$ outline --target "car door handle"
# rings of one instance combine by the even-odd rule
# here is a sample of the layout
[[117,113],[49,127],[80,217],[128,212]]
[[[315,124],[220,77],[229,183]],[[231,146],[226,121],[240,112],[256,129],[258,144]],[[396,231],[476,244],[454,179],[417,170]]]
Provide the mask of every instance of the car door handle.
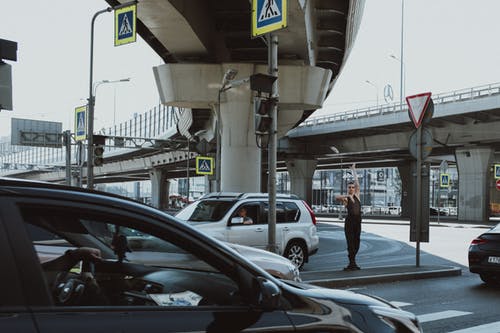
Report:
[[257,228],[256,227],[255,232],[263,232],[263,228],[259,228],[261,227]]
[[284,227],[283,230],[285,231],[289,231],[290,230],[289,227]]

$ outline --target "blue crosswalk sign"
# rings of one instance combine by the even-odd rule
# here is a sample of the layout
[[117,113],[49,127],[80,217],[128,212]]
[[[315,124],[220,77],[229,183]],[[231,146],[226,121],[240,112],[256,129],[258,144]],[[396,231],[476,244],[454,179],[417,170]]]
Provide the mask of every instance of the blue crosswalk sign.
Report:
[[256,37],[260,35],[284,28],[287,26],[287,0],[252,0],[252,37]]
[[78,141],[85,140],[86,138],[86,130],[87,124],[86,120],[87,106],[82,106],[75,108],[75,140]]
[[119,9],[115,10],[115,46],[131,43],[136,41],[136,18],[137,14],[136,9],[136,5],[132,5]]
[[198,156],[196,158],[196,174],[203,175],[213,175],[214,163],[214,159],[210,157],[206,157]]

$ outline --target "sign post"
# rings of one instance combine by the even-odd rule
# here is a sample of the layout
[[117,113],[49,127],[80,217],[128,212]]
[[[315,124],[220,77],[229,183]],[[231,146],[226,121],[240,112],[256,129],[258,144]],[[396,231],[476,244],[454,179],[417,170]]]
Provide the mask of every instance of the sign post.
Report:
[[[268,75],[278,78],[278,36],[271,32],[287,27],[287,0],[252,0],[252,22],[251,37],[254,38],[267,33],[268,57]],[[274,253],[277,253],[276,240],[276,183],[277,149],[277,120],[279,95],[278,80],[276,79],[272,84],[270,96],[272,101],[272,109],[270,113],[271,123],[271,128],[269,132],[268,155],[268,194],[269,198],[268,207],[268,243],[267,250]]]
[[415,232],[416,250],[416,266],[420,267],[420,245],[422,229],[422,126],[421,125],[427,108],[431,100],[431,92],[424,93],[406,97],[406,99],[409,109],[410,118],[417,128],[416,137],[416,156],[417,161],[416,172],[417,176],[416,187],[416,197],[415,224],[416,234]]

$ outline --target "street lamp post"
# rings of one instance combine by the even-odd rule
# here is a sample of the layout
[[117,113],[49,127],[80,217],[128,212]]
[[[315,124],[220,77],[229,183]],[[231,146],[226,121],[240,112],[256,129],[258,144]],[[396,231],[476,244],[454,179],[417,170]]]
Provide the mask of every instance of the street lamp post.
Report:
[[365,81],[366,83],[374,87],[376,91],[376,103],[378,109],[379,103],[379,99],[378,86],[371,82],[372,81],[366,80]]
[[404,63],[401,59],[397,57],[393,54],[391,54],[390,57],[391,58],[399,62],[400,62],[400,107],[401,111],[403,109],[405,92],[405,85],[406,77],[405,72]]
[[390,57],[400,62],[400,109],[403,110],[403,108],[404,88],[405,74],[403,58],[404,60],[404,0],[401,0],[401,25],[400,48],[400,58],[397,58],[395,55],[391,54]]
[[[130,78],[122,78],[124,79],[114,80],[102,80],[94,83],[93,86],[93,92],[94,110],[95,112],[95,106],[97,90],[98,87],[103,84],[110,84],[124,82],[128,82],[132,79]],[[114,91],[114,97],[113,118],[113,125],[115,124],[116,118],[116,88]]]
[[92,18],[91,23],[90,50],[90,59],[89,82],[88,114],[87,142],[87,188],[93,189],[94,184],[93,165],[93,142],[94,120],[94,109],[93,80],[93,56],[94,34],[94,26],[96,18],[101,14],[130,6],[137,3],[137,1],[132,1],[112,7],[108,7],[95,13]]

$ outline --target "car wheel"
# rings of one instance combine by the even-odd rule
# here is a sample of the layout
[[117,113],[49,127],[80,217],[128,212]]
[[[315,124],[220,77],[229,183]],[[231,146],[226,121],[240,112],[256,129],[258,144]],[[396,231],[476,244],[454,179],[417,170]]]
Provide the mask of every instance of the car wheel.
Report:
[[287,246],[284,253],[284,256],[297,266],[301,270],[306,261],[307,257],[307,251],[305,246],[302,242],[296,241],[291,241]]
[[483,273],[480,275],[481,280],[487,284],[494,285],[500,285],[500,277],[497,276],[493,274]]

